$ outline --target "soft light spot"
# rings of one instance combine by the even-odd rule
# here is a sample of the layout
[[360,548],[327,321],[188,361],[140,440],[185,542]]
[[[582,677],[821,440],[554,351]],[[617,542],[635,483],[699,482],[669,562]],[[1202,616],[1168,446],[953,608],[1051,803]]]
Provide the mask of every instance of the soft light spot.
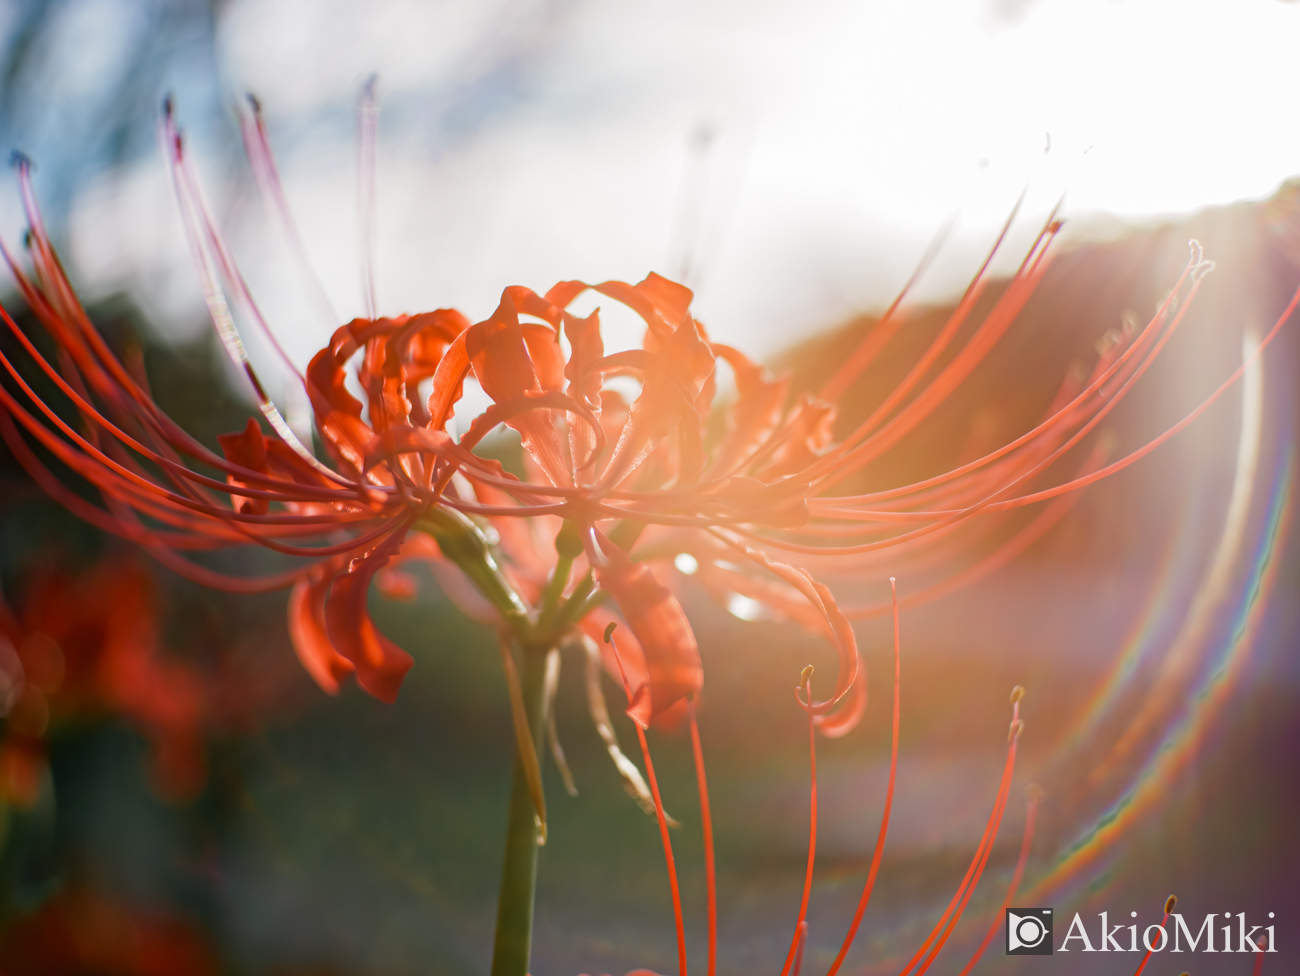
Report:
[[685,575],[693,575],[698,571],[699,567],[697,559],[688,553],[679,553],[674,559],[674,565],[678,571]]
[[728,598],[726,608],[733,616],[746,621],[754,621],[760,619],[764,614],[764,609],[761,603],[747,596],[732,593]]

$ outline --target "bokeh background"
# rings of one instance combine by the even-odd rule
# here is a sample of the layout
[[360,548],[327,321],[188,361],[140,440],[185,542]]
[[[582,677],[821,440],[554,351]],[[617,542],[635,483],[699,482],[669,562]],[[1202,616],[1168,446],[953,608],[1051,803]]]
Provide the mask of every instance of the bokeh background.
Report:
[[[378,74],[377,293],[386,312],[456,305],[473,318],[492,310],[501,286],[664,273],[691,284],[708,329],[814,388],[890,300],[941,227],[951,227],[897,348],[845,399],[845,424],[877,403],[932,334],[1022,191],[1026,200],[995,273],[1006,273],[1063,192],[1068,231],[1046,280],[1001,348],[922,432],[864,475],[863,485],[948,467],[1030,427],[1064,374],[1127,316],[1148,317],[1179,273],[1193,236],[1217,263],[1177,340],[1109,425],[1119,450],[1133,449],[1181,418],[1242,361],[1243,340],[1268,330],[1300,279],[1300,131],[1290,121],[1300,4],[1023,0],[602,4],[571,0],[466,3],[130,0],[0,3],[0,142],[35,159],[37,193],[68,269],[113,347],[143,363],[158,401],[201,439],[241,427],[253,408],[211,335],[156,139],[161,97],[172,92],[219,221],[273,326],[300,364],[361,307],[356,102],[366,80]],[[0,565],[9,642],[52,642],[44,706],[6,704],[0,972],[470,973],[487,971],[509,770],[509,712],[492,635],[458,614],[426,578],[412,603],[371,600],[378,622],[418,660],[395,706],[350,691],[328,699],[300,672],[284,631],[284,596],[226,597],[199,590],[73,520],[2,455]],[[1280,947],[1264,971],[1286,972],[1297,942],[1298,573],[1293,535],[1297,338],[1287,331],[1253,373],[1179,438],[1086,495],[1065,521],[1004,569],[903,616],[903,760],[880,883],[849,964],[853,973],[897,972],[934,922],[965,870],[996,791],[1012,684],[1030,689],[1014,798],[983,884],[936,966],[955,974],[993,921],[1019,847],[1028,782],[1046,791],[1020,902],[1083,915],[1155,921],[1173,891],[1190,919],[1214,912],[1274,913]],[[830,653],[792,624],[727,613],[687,583],[682,592],[706,657],[707,689],[701,719],[718,824],[721,972],[779,966],[797,909],[808,829],[805,736],[789,691],[804,663],[831,668]],[[570,801],[549,769],[553,833],[541,860],[535,974],[675,969],[670,902],[654,823],[629,802],[587,717],[576,658],[564,671],[557,720],[581,793]],[[820,750],[822,821],[807,967],[825,967],[839,945],[872,852],[888,761],[888,625],[871,620],[858,628],[874,688],[863,726]],[[670,732],[654,738],[683,878],[692,961],[703,967],[703,881],[688,740]],[[308,257],[326,286],[321,300],[262,201],[243,154],[235,109],[249,91],[259,97]],[[1008,960],[996,942],[976,972],[1087,974],[1135,969],[1136,956]],[[1248,973],[1249,956],[1164,956],[1147,973]],[[305,403],[255,343],[251,351],[294,424]],[[12,246],[24,232],[16,192],[0,191],[0,232]],[[1138,714],[1154,718],[1133,744],[1116,748]],[[639,340],[634,324],[612,319],[616,346]],[[842,593],[852,603],[880,597],[882,584]]]

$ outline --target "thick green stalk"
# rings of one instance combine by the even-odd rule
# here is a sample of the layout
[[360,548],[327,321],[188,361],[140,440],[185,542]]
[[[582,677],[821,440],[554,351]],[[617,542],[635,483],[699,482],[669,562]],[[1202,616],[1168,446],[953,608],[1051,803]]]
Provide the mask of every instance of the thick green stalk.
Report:
[[[514,753],[508,820],[491,976],[527,976],[529,963],[533,919],[539,833],[535,809],[517,742]],[[523,645],[521,686],[534,749],[544,736],[543,696],[547,647]]]

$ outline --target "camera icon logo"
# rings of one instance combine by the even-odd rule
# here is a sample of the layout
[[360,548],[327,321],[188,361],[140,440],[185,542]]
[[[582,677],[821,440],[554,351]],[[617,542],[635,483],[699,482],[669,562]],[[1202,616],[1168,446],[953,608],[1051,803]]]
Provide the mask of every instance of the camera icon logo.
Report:
[[1053,910],[1049,908],[1008,908],[1006,915],[1006,955],[1053,955]]

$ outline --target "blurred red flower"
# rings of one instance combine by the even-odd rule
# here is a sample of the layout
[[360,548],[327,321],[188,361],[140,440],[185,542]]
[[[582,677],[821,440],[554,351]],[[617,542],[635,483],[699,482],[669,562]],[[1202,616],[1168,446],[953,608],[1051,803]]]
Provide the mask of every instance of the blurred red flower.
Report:
[[88,888],[72,888],[61,893],[36,912],[10,927],[0,944],[5,972],[35,976],[80,976],[89,972],[117,976],[208,976],[219,971],[213,952],[191,924],[184,919],[165,913],[140,911]]
[[158,632],[158,611],[151,577],[136,560],[108,556],[79,575],[45,567],[28,574],[19,607],[0,605],[0,684],[4,687],[5,736],[0,755],[3,782],[13,801],[25,806],[34,801],[44,763],[44,739],[52,729],[102,717],[119,716],[143,732],[152,746],[153,783],[162,795],[177,799],[192,797],[207,780],[203,733],[213,717],[204,676],[190,664],[162,653]]

